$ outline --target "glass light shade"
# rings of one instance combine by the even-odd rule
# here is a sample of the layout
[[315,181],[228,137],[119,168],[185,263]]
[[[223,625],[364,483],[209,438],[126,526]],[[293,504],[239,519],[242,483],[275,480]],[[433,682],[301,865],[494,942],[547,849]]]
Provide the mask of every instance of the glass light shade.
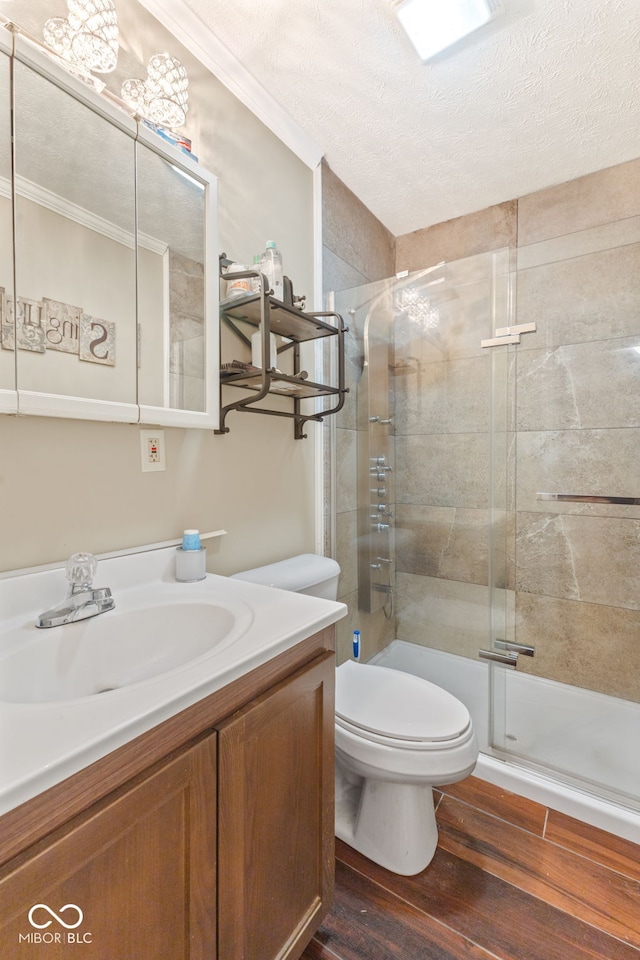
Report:
[[151,57],[148,67],[147,92],[149,103],[149,117],[154,123],[172,129],[183,124],[186,119],[188,92],[188,79],[186,71],[182,63],[175,58],[167,54],[158,54]]
[[422,60],[427,60],[485,24],[491,19],[491,11],[487,0],[404,0],[396,7],[396,15]]
[[145,117],[149,106],[148,105],[145,82],[140,79],[130,79],[123,82],[121,92],[122,99],[137,113]]
[[54,52],[74,66],[100,73],[108,73],[116,68],[118,55],[118,31],[116,11],[112,0],[68,0],[67,4],[69,12],[69,19],[53,18],[45,22],[43,33],[45,42]]
[[146,81],[138,80],[126,80],[122,86],[122,99],[134,110],[156,125],[172,130],[182,125],[186,119],[188,94],[188,79],[186,71],[182,63],[168,54],[156,54],[149,61]]
[[87,69],[102,73],[112,72],[117,65],[118,51],[118,35],[117,16],[113,0],[67,0],[69,12],[69,21],[73,34],[71,41],[73,54]]
[[53,18],[46,21],[43,30],[43,36],[46,44],[56,53],[65,59],[69,60],[73,59],[71,44],[72,31],[68,20],[60,18]]

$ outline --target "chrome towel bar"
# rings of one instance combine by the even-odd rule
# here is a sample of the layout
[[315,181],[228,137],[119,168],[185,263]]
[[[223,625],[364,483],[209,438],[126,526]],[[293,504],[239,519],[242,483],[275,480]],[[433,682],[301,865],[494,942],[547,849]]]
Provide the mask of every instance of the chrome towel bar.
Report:
[[535,497],[539,500],[565,502],[574,502],[623,505],[640,505],[640,498],[593,495],[584,495],[566,494],[544,493],[538,492]]

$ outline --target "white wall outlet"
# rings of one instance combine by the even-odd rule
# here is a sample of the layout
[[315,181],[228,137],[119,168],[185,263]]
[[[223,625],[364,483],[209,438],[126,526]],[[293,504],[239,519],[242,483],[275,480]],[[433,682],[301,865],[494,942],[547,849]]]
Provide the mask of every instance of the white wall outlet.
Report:
[[143,472],[158,471],[164,471],[166,468],[165,451],[164,430],[140,430],[141,452],[141,464]]

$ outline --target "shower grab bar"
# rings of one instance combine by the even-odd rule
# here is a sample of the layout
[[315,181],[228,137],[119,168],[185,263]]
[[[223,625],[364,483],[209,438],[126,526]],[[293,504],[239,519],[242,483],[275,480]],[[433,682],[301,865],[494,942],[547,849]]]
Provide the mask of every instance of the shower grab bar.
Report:
[[605,496],[597,495],[585,495],[565,494],[543,493],[539,492],[535,494],[538,500],[563,502],[574,502],[623,505],[640,505],[640,498],[630,497]]

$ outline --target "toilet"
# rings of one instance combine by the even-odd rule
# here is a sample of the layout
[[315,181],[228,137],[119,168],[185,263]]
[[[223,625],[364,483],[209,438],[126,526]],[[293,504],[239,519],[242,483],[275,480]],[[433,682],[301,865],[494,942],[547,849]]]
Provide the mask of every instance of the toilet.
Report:
[[[413,875],[427,868],[437,847],[437,832],[432,787],[454,783],[473,772],[478,756],[478,744],[467,708],[447,691],[422,678],[390,668],[348,660],[336,669],[336,836],[373,861],[399,875]],[[340,567],[333,559],[307,554],[232,575],[236,578],[335,600]]]

